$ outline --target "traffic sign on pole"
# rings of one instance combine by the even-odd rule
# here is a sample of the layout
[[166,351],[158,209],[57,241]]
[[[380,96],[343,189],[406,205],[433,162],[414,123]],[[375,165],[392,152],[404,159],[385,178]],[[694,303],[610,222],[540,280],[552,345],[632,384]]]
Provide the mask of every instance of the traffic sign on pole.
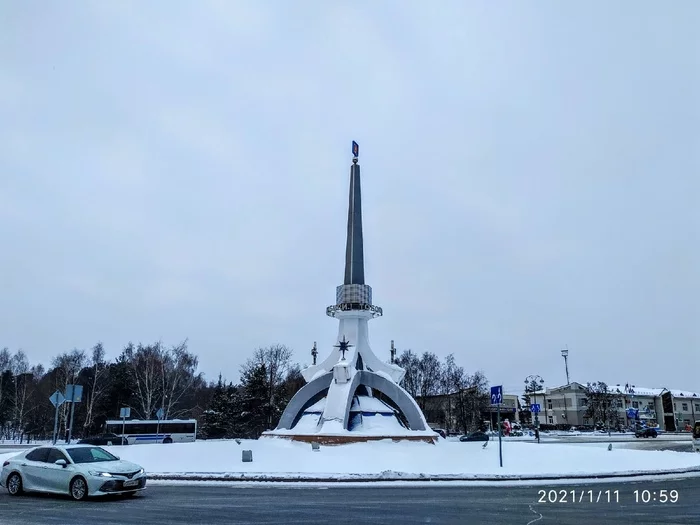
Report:
[[491,396],[491,405],[497,405],[497,424],[499,440],[499,462],[501,468],[503,466],[502,449],[502,433],[500,417],[500,411],[501,403],[503,402],[502,385],[492,386],[490,390]]
[[68,429],[68,435],[66,441],[68,444],[71,442],[72,434],[72,430],[74,418],[75,408],[74,409],[75,403],[81,402],[82,398],[83,385],[78,385],[71,384],[66,386],[66,401],[71,403],[70,414],[70,425]]
[[58,424],[58,419],[59,407],[65,402],[65,398],[61,392],[57,390],[48,398],[55,407],[55,417],[53,435],[53,444],[55,445],[57,440]]
[[164,414],[164,412],[162,408],[159,408],[157,412],[156,413],[157,421],[158,419],[157,426],[157,431],[156,435],[158,440],[159,434],[159,428],[160,422],[163,418]]
[[530,411],[533,413],[540,413],[540,404],[531,404],[530,407]]
[[502,386],[500,385],[498,386],[492,386],[490,390],[491,392],[491,404],[494,405],[501,404],[503,399],[502,392]]
[[55,391],[49,398],[49,399],[54,406],[57,407],[59,406],[65,402],[65,398],[63,395],[60,391]]

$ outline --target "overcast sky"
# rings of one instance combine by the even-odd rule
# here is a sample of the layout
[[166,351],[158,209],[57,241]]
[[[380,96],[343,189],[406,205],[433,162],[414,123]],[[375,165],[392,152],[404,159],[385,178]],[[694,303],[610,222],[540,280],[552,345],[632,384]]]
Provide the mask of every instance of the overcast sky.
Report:
[[363,180],[366,278],[386,316],[370,324],[372,347],[385,360],[393,338],[398,348],[454,355],[468,371],[483,370],[491,382],[519,392],[527,374],[540,374],[550,387],[566,382],[561,347],[569,346],[572,381],[610,380],[654,387],[700,390],[700,5],[696,2],[532,2],[402,1],[40,2],[5,2],[0,13],[0,347],[23,348],[33,362],[48,364],[55,353],[103,342],[111,358],[129,341],[177,343],[187,337],[208,380],[220,373],[236,381],[240,365],[256,347],[280,342],[294,348],[296,361],[308,364],[314,340],[325,356],[335,343],[338,322],[324,315],[343,277],[351,140],[359,141]]

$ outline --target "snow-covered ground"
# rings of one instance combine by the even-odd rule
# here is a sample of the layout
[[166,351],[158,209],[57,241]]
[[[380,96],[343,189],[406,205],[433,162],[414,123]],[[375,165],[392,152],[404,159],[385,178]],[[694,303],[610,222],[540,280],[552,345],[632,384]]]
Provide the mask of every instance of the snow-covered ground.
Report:
[[[365,477],[394,478],[423,476],[438,477],[486,478],[493,476],[530,476],[607,475],[700,467],[700,454],[666,451],[645,451],[624,449],[615,444],[611,451],[602,445],[585,446],[554,443],[542,446],[516,441],[503,441],[503,468],[499,467],[498,440],[491,440],[485,449],[482,442],[465,443],[441,440],[437,445],[415,442],[396,443],[385,441],[334,446],[321,446],[320,451],[314,452],[309,444],[294,442],[284,439],[264,438],[259,440],[227,441],[200,441],[193,443],[106,447],[121,458],[143,465],[150,474],[216,474],[219,478],[225,474],[255,478],[273,477],[277,478],[334,477],[349,479]],[[252,450],[253,462],[242,463],[241,450]],[[17,451],[0,454],[0,460],[15,455]]]

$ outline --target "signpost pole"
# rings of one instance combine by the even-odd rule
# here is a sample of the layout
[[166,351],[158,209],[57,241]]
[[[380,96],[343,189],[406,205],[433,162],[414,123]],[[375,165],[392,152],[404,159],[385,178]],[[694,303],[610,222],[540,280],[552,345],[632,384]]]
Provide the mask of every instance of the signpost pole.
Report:
[[499,457],[500,467],[503,467],[502,448],[502,436],[501,421],[500,408],[501,404],[500,403],[498,404],[497,413],[498,428],[499,436]]
[[55,417],[53,433],[53,445],[55,445],[57,441],[58,425],[58,420],[59,410],[60,404],[57,403],[55,407]]
[[74,418],[74,411],[75,401],[74,403],[75,395],[75,385],[72,385],[71,394],[70,422],[68,431],[68,435],[66,443],[70,444],[72,436],[72,430]]
[[156,413],[157,423],[157,429],[156,438],[158,441],[159,437],[159,430],[160,422],[163,418],[164,414],[162,407],[161,406]]
[[500,410],[501,404],[503,400],[503,396],[502,385],[497,386],[491,386],[491,405],[497,404],[497,421],[499,441],[499,462],[501,468],[503,466],[502,449],[502,436],[501,425]]

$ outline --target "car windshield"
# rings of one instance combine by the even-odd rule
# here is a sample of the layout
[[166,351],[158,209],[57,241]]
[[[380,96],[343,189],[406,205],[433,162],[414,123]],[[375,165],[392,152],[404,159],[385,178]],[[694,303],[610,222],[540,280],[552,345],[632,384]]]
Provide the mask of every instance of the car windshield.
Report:
[[117,461],[117,458],[105,450],[99,447],[78,447],[74,448],[68,448],[67,451],[74,463],[78,464],[81,463],[85,463],[109,461]]

